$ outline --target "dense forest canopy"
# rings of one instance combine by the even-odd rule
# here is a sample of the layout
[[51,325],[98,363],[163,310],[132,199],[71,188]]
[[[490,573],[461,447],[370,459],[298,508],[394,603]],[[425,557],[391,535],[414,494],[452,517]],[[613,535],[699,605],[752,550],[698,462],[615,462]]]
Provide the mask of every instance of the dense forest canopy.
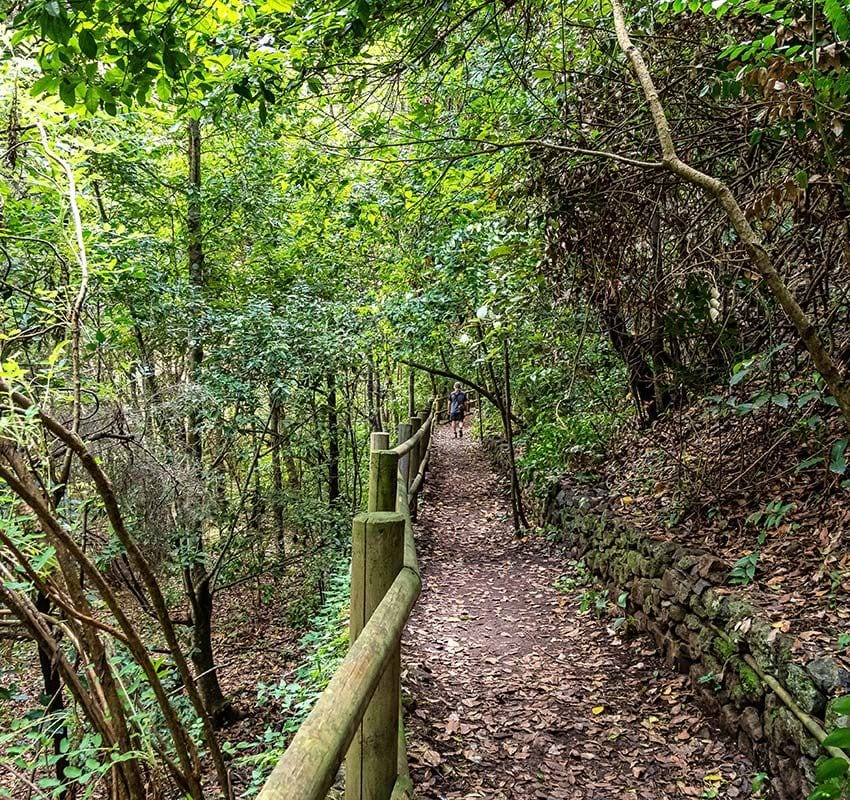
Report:
[[[215,634],[219,606],[280,601],[292,628],[301,630],[327,597],[344,591],[350,515],[362,507],[368,431],[391,427],[457,378],[489,401],[486,430],[516,434],[519,475],[553,483],[568,469],[588,470],[623,437],[674,418],[691,431],[732,425],[741,432],[697,478],[679,461],[681,514],[707,514],[710,505],[747,491],[747,457],[755,447],[762,476],[794,455],[809,489],[828,504],[841,496],[850,412],[848,169],[850,13],[840,0],[662,0],[644,5],[534,0],[426,3],[380,2],[18,0],[3,20],[0,114],[4,122],[0,188],[0,479],[0,608],[16,633],[0,686],[11,722],[22,664],[33,663],[43,700],[1,735],[11,797],[28,776],[56,796],[169,796],[174,787],[192,799],[255,791],[299,718],[298,702],[241,756],[219,730],[245,712],[219,682]],[[745,471],[730,483],[729,462]]]

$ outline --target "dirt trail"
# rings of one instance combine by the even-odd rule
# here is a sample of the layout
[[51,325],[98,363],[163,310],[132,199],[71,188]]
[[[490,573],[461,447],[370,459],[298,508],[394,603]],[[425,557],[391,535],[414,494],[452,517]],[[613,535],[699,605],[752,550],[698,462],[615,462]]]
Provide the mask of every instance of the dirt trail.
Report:
[[612,619],[579,613],[581,587],[564,594],[553,587],[562,576],[580,584],[580,575],[569,569],[566,558],[537,536],[519,542],[511,532],[509,499],[472,438],[454,440],[447,425],[438,427],[433,463],[416,533],[426,588],[408,627],[404,645],[405,693],[413,702],[406,719],[412,775],[419,799],[428,800],[470,798],[516,799],[711,798],[748,798],[754,768],[729,740],[721,736],[692,703],[683,679],[667,670],[655,654],[654,644],[641,637],[624,643],[607,628]]

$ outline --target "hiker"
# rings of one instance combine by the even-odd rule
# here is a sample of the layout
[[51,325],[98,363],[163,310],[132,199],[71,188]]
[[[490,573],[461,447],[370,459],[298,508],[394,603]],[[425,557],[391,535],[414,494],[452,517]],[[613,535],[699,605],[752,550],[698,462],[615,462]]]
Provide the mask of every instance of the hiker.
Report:
[[448,404],[448,412],[452,427],[454,438],[463,437],[463,426],[464,416],[468,409],[468,396],[461,388],[461,384],[457,381],[454,385],[454,391],[450,394]]

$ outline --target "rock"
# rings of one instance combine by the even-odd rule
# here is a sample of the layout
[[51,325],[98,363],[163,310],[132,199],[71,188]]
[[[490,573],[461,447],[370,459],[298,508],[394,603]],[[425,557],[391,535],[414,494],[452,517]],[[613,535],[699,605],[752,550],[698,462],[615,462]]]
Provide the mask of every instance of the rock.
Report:
[[646,579],[638,579],[633,582],[630,593],[630,600],[637,606],[642,606],[646,598],[650,596],[652,587],[650,581]]
[[761,717],[757,709],[752,706],[747,706],[740,715],[739,724],[742,730],[753,743],[761,742],[764,738],[764,732]]
[[687,575],[677,569],[669,568],[664,573],[661,579],[661,590],[665,595],[674,599],[680,603],[685,603],[690,595],[691,586]]
[[701,578],[713,584],[724,584],[731,568],[730,565],[715,556],[711,554],[704,554],[698,561],[694,569],[696,575]]
[[694,631],[690,631],[688,638],[688,643],[694,658],[698,659],[702,659],[704,655],[710,649],[713,636],[712,632],[708,628],[704,628]]
[[739,707],[743,708],[748,705],[759,703],[764,695],[764,688],[756,672],[752,669],[741,659],[734,657],[729,659],[727,669],[728,677],[727,681],[730,695]]
[[696,615],[692,614],[687,614],[684,620],[685,625],[688,631],[701,631],[703,628],[703,624],[701,620]]
[[808,733],[800,721],[784,706],[774,710],[771,714],[773,718],[771,722],[768,716],[768,723],[765,727],[765,734],[773,744],[773,750],[778,754],[795,758],[802,754],[811,759],[817,758],[821,753],[819,745]]
[[805,668],[816,687],[825,695],[830,696],[839,688],[847,688],[850,683],[850,672],[838,666],[833,658],[818,658],[809,662]]
[[788,644],[776,630],[769,623],[765,618],[755,615],[753,608],[749,607],[751,616],[745,632],[745,636],[753,657],[762,670],[775,674],[780,673],[788,659],[789,652]]
[[723,727],[730,732],[738,730],[740,717],[736,708],[733,704],[727,703],[722,706],[721,711],[720,720]]
[[795,664],[790,664],[786,667],[784,677],[786,688],[804,712],[820,716],[824,713],[826,702],[825,696],[812,681],[807,671]]
[[779,773],[782,777],[783,788],[788,798],[804,798],[808,796],[810,787],[806,783],[800,770],[796,759],[792,757],[780,758],[778,761]]
[[673,559],[675,566],[679,569],[686,572],[690,570],[697,564],[700,558],[700,554],[689,547],[680,547],[675,551]]
[[656,645],[659,649],[663,648],[667,637],[666,632],[657,621],[650,621],[647,627],[648,632],[652,635],[655,641]]
[[699,606],[702,614],[710,621],[716,621],[725,618],[728,613],[726,600],[723,596],[716,593],[714,589],[709,588],[701,595]]

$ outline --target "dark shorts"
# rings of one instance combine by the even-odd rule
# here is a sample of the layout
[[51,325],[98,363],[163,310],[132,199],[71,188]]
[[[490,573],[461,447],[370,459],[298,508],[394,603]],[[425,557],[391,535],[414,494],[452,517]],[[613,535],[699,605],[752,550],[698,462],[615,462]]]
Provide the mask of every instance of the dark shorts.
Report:
[[450,421],[464,421],[464,411],[457,411],[450,414]]

